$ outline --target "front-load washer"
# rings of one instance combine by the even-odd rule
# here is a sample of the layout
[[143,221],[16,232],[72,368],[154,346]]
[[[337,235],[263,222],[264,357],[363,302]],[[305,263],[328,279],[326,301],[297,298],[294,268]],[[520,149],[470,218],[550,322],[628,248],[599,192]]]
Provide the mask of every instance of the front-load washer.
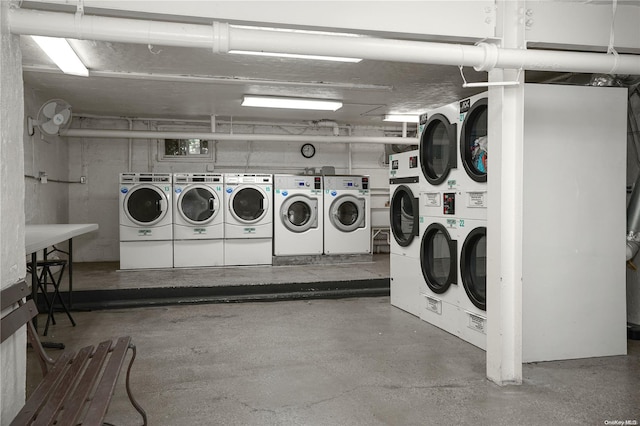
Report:
[[330,255],[337,254],[358,254],[371,253],[370,199],[369,176],[360,176],[334,175],[336,176],[324,176],[324,254]]
[[224,239],[223,186],[223,175],[214,173],[173,173],[173,207],[174,267],[203,267],[222,266],[224,262]]
[[488,131],[488,93],[484,93],[461,100],[459,105],[462,124],[459,128],[459,160],[458,169],[465,171],[460,173],[460,195],[458,203],[458,215],[463,218],[474,219],[487,219],[487,185],[488,153],[489,138]]
[[460,329],[460,338],[486,351],[486,334],[487,326],[486,303],[487,251],[486,238],[487,232],[486,221],[471,219],[458,219],[458,243],[459,272],[458,281],[461,288],[459,301]]
[[419,151],[415,150],[407,152],[396,154],[389,157],[389,190],[391,195],[389,208],[390,212],[390,228],[393,237],[390,242],[390,298],[391,304],[412,314],[418,316],[418,300],[419,288],[418,284],[421,279],[420,271],[419,204],[419,181],[421,172],[419,166]]
[[457,155],[458,139],[459,103],[455,102],[435,109],[421,116],[422,130],[420,137],[419,161],[422,174],[420,178],[420,215],[427,217],[453,217],[458,214],[457,207],[460,197],[460,182],[461,172],[458,168],[458,159]]
[[419,315],[421,319],[459,337],[459,306],[460,292],[458,280],[458,224],[456,218],[438,217],[421,217],[421,229],[420,264],[423,279],[419,283]]
[[419,159],[424,184],[442,189],[452,190],[457,188],[459,175],[457,155],[459,110],[458,103],[456,102],[432,110],[421,116],[421,122],[425,123],[419,126],[422,130],[420,136]]
[[273,222],[273,176],[269,174],[228,173],[224,175],[224,236],[224,265],[253,265],[272,264]]
[[120,269],[167,268],[173,267],[173,248],[172,191],[172,175],[167,173],[120,173],[119,178],[119,207]]
[[298,175],[281,175],[275,174],[274,179],[274,225],[273,238],[274,256],[297,255],[323,255],[323,205],[322,176]]

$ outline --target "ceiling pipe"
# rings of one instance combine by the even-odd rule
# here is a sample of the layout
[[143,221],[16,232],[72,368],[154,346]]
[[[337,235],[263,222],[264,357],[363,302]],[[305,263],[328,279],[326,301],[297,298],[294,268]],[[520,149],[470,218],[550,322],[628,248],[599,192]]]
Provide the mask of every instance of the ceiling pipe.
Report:
[[495,44],[484,43],[469,45],[386,39],[364,36],[343,36],[267,30],[253,27],[240,27],[218,22],[211,25],[179,23],[88,15],[77,16],[71,13],[49,12],[15,8],[9,10],[8,19],[11,33],[23,35],[37,35],[118,42],[212,49],[214,53],[226,53],[230,50],[271,51],[275,45],[283,53],[352,57],[374,60],[462,66],[471,66],[480,71],[488,71],[495,68],[567,72],[616,74],[640,74],[640,55],[498,48]]
[[411,145],[419,144],[418,138],[392,137],[350,136],[297,135],[267,134],[236,134],[203,132],[147,131],[134,130],[130,131],[124,130],[78,129],[67,129],[60,131],[59,135],[64,137],[87,138],[136,139],[196,139],[226,141],[249,141],[272,142],[302,142],[325,143],[357,143],[380,144]]

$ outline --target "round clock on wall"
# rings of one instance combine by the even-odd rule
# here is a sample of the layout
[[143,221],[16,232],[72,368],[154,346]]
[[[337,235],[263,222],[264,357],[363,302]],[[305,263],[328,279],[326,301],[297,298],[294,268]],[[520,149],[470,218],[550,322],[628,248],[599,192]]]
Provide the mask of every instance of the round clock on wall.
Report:
[[309,143],[305,143],[301,148],[301,151],[302,155],[306,158],[310,158],[314,156],[315,154],[315,146]]

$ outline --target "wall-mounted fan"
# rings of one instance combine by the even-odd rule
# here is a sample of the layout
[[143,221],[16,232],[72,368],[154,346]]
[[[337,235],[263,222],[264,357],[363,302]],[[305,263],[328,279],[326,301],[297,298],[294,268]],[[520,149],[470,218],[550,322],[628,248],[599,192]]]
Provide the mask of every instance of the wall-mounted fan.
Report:
[[53,99],[44,103],[39,110],[35,120],[28,116],[28,133],[31,137],[34,133],[34,127],[36,126],[44,133],[50,135],[57,135],[60,130],[69,126],[71,121],[72,112],[71,105],[65,101],[60,99]]

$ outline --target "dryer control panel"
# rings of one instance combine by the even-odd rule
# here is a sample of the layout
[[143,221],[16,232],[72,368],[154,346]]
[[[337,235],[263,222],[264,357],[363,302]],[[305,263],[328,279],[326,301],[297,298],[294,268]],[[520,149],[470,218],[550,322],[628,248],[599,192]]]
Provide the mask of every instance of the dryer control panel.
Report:
[[456,194],[454,193],[444,193],[443,196],[443,214],[448,215],[454,215],[455,213],[455,198]]

